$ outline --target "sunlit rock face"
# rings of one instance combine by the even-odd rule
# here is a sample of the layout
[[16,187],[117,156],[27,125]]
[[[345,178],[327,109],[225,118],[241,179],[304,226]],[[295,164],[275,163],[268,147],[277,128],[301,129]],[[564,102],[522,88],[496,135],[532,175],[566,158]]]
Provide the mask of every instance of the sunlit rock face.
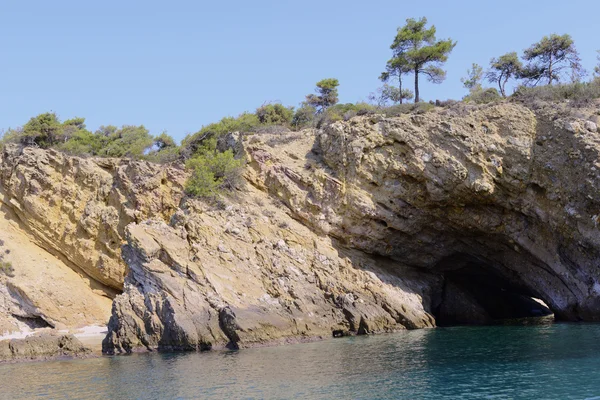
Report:
[[543,107],[535,112],[513,103],[489,106],[460,106],[420,115],[408,115],[391,119],[375,116],[360,117],[328,126],[322,131],[297,135],[295,140],[270,148],[268,140],[249,138],[247,148],[253,169],[251,180],[284,202],[294,216],[315,229],[337,238],[346,246],[391,258],[405,264],[444,276],[451,272],[469,271],[493,277],[497,288],[543,299],[560,319],[600,320],[600,137],[594,124],[587,123],[584,118],[597,114],[598,109],[578,110],[577,115],[564,108]]
[[1,157],[1,192],[3,205],[16,215],[25,228],[30,232],[37,243],[51,252],[59,255],[82,270],[100,284],[117,291],[122,289],[126,266],[121,256],[125,228],[128,224],[151,218],[168,219],[176,209],[183,195],[182,187],[187,176],[182,168],[167,167],[142,161],[72,157],[53,150],[7,145]]
[[365,334],[457,324],[487,324],[509,319],[555,316],[567,320],[600,320],[600,136],[591,118],[599,109],[570,109],[565,106],[541,106],[534,111],[516,104],[503,103],[483,106],[459,105],[393,118],[370,114],[331,124],[322,129],[278,134],[230,135],[220,144],[233,148],[248,161],[244,174],[247,185],[216,204],[186,198],[183,188],[188,174],[181,165],[157,165],[142,161],[71,157],[52,150],[6,146],[0,161],[1,239],[4,259],[13,263],[14,272],[0,273],[0,328],[4,331],[18,330],[24,324],[61,328],[109,321],[103,348],[106,353],[142,350],[204,350],[217,347],[246,347],[352,334]]

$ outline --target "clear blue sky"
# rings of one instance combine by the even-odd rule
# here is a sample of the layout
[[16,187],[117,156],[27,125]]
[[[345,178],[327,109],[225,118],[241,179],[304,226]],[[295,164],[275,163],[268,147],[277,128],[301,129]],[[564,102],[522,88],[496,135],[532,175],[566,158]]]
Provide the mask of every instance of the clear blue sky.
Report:
[[587,69],[591,71],[600,43],[599,36],[600,0],[544,1],[469,1],[305,0],[301,1],[233,0],[225,1],[31,0],[0,0],[0,128],[22,126],[30,117],[52,109],[63,119],[79,116],[87,119],[88,128],[94,130],[100,125],[144,124],[153,134],[166,130],[177,139],[225,116],[253,110],[265,101],[280,101],[287,105],[297,105],[322,77],[337,77],[340,81],[340,101],[345,102],[364,100],[380,83],[377,79],[390,55],[389,47],[398,27],[408,18],[425,16],[438,28],[438,38],[450,37],[459,42],[447,63],[447,81],[440,85],[422,84],[423,99],[461,98],[465,93],[459,81],[473,61],[486,66],[490,58],[514,50],[521,51],[548,33],[570,33],[573,37]]

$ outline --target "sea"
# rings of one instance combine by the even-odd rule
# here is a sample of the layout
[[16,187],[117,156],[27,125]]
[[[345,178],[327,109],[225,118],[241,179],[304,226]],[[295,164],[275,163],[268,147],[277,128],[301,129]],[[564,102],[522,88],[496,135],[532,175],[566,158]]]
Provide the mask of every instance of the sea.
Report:
[[548,325],[517,326],[455,327],[417,330],[381,335],[333,338],[318,342],[272,347],[198,353],[148,353],[77,360],[0,364],[0,398],[7,399],[311,399],[600,399],[600,324],[553,323]]

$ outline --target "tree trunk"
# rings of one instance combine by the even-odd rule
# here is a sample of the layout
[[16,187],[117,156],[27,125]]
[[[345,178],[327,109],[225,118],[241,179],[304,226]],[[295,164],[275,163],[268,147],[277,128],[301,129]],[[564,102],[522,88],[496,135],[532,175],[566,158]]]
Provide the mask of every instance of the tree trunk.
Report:
[[549,83],[547,84],[552,85],[552,67],[553,65],[552,54],[550,54],[549,61],[548,75]]
[[400,104],[404,103],[403,102],[402,91],[402,74],[400,70],[398,76],[399,82],[399,86],[400,94],[399,92],[400,98]]
[[500,90],[502,97],[506,98],[505,90],[505,86],[508,79],[508,74],[504,75],[504,73],[503,71],[500,75],[498,82]]
[[419,90],[419,84],[418,75],[419,71],[416,67],[414,72],[415,78],[415,101],[414,99],[415,104],[419,102],[420,101]]

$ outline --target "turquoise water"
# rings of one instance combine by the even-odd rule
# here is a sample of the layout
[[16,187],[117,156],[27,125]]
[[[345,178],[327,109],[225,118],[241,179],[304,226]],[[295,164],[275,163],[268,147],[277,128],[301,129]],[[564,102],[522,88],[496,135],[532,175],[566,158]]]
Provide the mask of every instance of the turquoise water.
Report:
[[238,398],[363,399],[582,399],[600,396],[600,325],[582,324],[556,324],[547,326],[528,326],[463,327],[413,331],[387,335],[333,339],[315,343],[227,352],[214,352],[195,354],[143,354],[83,360],[0,365],[0,397],[10,399],[30,398],[131,399],[209,398],[220,399]]

